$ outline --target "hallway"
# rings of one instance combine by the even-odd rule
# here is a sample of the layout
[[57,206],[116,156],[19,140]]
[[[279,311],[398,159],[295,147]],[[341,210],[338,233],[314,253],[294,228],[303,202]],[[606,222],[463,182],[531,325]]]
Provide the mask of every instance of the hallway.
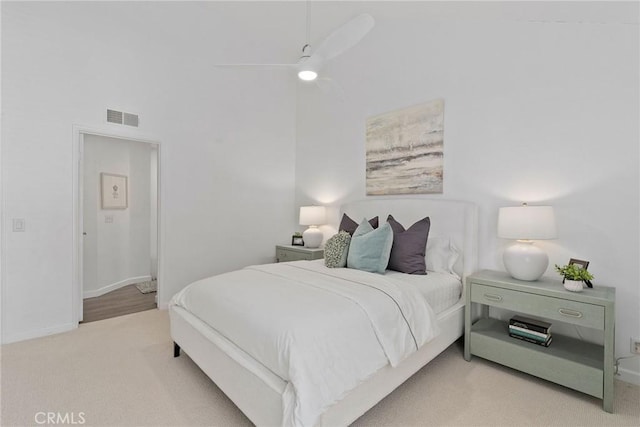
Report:
[[82,323],[86,323],[157,308],[155,298],[158,292],[152,292],[144,294],[137,289],[135,283],[97,297],[84,299],[83,310],[83,319]]

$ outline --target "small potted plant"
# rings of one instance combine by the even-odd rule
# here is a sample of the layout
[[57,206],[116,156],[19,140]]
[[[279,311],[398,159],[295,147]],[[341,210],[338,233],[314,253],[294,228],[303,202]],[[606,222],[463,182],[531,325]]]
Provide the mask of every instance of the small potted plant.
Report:
[[564,277],[563,281],[565,289],[575,292],[579,292],[583,290],[583,282],[592,280],[594,276],[579,264],[570,264],[562,266],[562,267],[556,264],[555,268],[558,273]]

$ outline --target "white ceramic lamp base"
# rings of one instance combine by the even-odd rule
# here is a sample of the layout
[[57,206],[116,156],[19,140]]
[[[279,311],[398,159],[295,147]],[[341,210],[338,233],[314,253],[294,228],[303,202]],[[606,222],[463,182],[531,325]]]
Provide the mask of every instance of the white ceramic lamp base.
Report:
[[503,260],[505,267],[511,276],[517,279],[525,281],[535,281],[541,277],[547,269],[549,262],[547,254],[541,249],[534,245],[532,241],[520,241],[510,246],[504,251]]
[[311,226],[303,232],[303,238],[305,245],[305,247],[310,248],[318,248],[322,242],[323,238],[323,233],[315,226]]

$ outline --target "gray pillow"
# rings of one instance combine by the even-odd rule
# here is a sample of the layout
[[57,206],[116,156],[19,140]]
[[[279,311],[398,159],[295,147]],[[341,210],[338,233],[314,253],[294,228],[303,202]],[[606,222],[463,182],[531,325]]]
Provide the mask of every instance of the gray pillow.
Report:
[[430,227],[430,218],[426,217],[415,223],[407,230],[389,214],[387,221],[390,225],[393,231],[393,244],[390,255],[388,269],[410,274],[426,275],[425,253]]
[[[339,226],[339,230],[348,232],[352,237],[359,224],[353,220],[347,215],[344,213]],[[378,215],[369,220],[369,224],[374,228],[372,229],[377,229],[379,225],[379,220]]]
[[345,231],[341,231],[330,238],[329,238],[325,244],[324,251],[324,256],[325,266],[331,268],[344,268],[347,264],[347,258],[351,237],[349,233]]
[[365,218],[353,234],[349,249],[347,261],[347,267],[374,273],[384,274],[386,270],[389,260],[389,256],[393,242],[393,231],[387,222],[375,230]]

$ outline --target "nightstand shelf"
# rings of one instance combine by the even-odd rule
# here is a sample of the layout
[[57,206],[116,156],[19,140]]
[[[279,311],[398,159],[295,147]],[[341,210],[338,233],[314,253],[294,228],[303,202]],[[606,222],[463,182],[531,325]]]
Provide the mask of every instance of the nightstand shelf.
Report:
[[[613,411],[614,325],[615,288],[601,287],[586,289],[580,293],[567,292],[559,281],[544,279],[534,282],[526,282],[511,278],[507,273],[487,270],[468,276],[466,285],[465,330],[465,359],[470,360],[475,355],[593,396],[603,400],[603,407],[608,413]],[[553,339],[549,348],[509,337],[508,322],[489,317],[489,306],[546,319],[550,322],[567,323],[602,331],[603,345],[596,344],[553,333]],[[482,306],[482,316],[473,324],[471,317],[473,303]]]
[[302,246],[284,245],[276,245],[276,262],[285,262],[303,260],[309,260],[322,259],[324,256],[324,250],[319,248],[307,248]]
[[473,344],[473,354],[520,371],[551,381],[602,399],[603,357],[603,347],[561,335],[553,334],[553,340],[550,346],[546,347],[518,340],[509,336],[507,322],[488,318],[479,320],[472,326],[470,339]]

